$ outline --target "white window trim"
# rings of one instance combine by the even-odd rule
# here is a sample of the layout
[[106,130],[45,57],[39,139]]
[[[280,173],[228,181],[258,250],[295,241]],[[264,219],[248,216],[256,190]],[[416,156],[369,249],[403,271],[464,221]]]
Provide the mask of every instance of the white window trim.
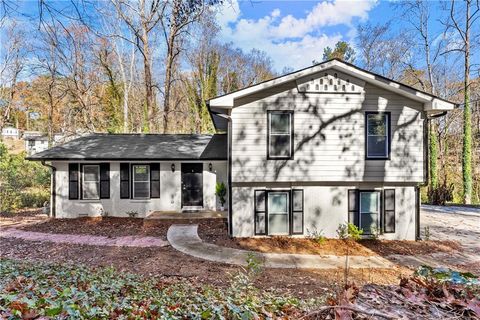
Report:
[[[379,190],[363,191],[360,190],[358,195],[359,197],[358,218],[359,228],[362,228],[362,213],[373,213],[371,212],[362,212],[362,205],[361,207],[362,201],[362,193],[377,193],[377,213],[376,211],[377,216],[376,227],[378,231],[379,229],[379,224],[381,217],[382,213],[382,209],[381,208],[382,202],[381,195]],[[369,234],[364,234],[367,235],[371,235]]]
[[[132,167],[132,199],[142,200],[149,199],[150,199],[150,191],[151,193],[150,186],[150,165],[146,164],[133,164]],[[148,196],[146,197],[136,197],[135,194],[135,182],[147,182],[148,190]],[[147,173],[148,180],[135,180],[135,167],[137,167],[138,166],[144,166],[148,167],[148,175]]]
[[[367,120],[366,127],[367,139],[366,144],[367,154],[367,158],[372,159],[384,159],[389,157],[390,150],[389,149],[390,142],[389,139],[389,129],[390,131],[389,124],[389,114],[387,113],[378,112],[378,113],[369,113],[366,118]],[[369,125],[369,116],[372,115],[377,115],[377,114],[378,114],[382,116],[384,120],[385,124],[385,135],[379,135],[369,134],[369,129],[368,131]],[[368,145],[369,147],[369,137],[385,137],[385,152],[387,152],[383,155],[370,155]]]
[[[89,164],[84,164],[86,165],[82,165],[82,200],[99,200],[100,198],[100,167],[99,165]],[[97,168],[98,176],[98,180],[96,181],[89,181],[87,182],[85,179],[85,167],[95,167]],[[98,185],[97,191],[98,189],[98,196],[92,198],[86,197],[85,192],[86,189],[85,186],[86,183],[95,183]]]
[[[268,208],[266,217],[268,225],[268,235],[274,235],[272,236],[283,235],[289,235],[290,233],[290,223],[291,225],[290,216],[290,200],[291,202],[290,196],[290,192],[288,191],[284,191],[278,190],[280,191],[271,191],[267,193],[266,201],[267,208]],[[287,209],[286,213],[274,213],[272,214],[269,208],[269,202],[270,196],[275,194],[286,195],[287,205]],[[270,218],[269,220],[270,215],[279,215],[286,216],[287,218],[287,227],[288,229],[286,233],[271,233],[270,222]]]
[[[278,158],[288,158],[292,157],[292,112],[290,111],[269,111],[268,117],[269,135],[269,144],[268,148],[269,152],[268,157],[273,159]],[[288,135],[289,137],[289,142],[288,155],[272,155],[272,141],[271,137],[274,136],[285,136]],[[273,133],[271,123],[271,116],[274,114],[287,114],[289,118],[288,125],[288,132],[286,133]]]

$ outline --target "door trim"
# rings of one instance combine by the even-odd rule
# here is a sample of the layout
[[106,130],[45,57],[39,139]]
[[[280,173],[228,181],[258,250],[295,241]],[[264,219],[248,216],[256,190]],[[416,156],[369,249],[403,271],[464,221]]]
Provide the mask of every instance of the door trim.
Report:
[[[181,186],[180,184],[181,190],[181,207],[182,209],[186,207],[199,207],[203,208],[204,206],[204,202],[203,183],[203,163],[192,163],[188,162],[190,163],[181,163],[180,173],[181,175]],[[200,205],[196,206],[196,205],[187,204],[187,206],[184,202],[184,197],[183,178],[183,173],[184,165],[197,165],[201,167],[201,171],[198,173],[200,173],[202,178],[201,181],[201,195],[202,193],[201,201]]]

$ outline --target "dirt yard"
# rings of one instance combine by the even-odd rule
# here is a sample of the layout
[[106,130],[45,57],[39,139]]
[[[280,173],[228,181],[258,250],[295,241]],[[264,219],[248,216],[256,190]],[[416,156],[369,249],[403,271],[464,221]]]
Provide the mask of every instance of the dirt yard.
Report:
[[[18,239],[0,238],[0,257],[36,261],[49,261],[78,264],[83,264],[94,267],[105,266],[113,266],[118,269],[148,275],[155,275],[223,286],[229,285],[231,277],[242,269],[238,267],[205,261],[185,255],[170,247],[156,248],[138,248],[93,246],[24,241]],[[55,220],[48,219],[37,211],[20,214],[0,218],[0,227],[14,227],[31,231],[55,233],[86,234],[109,236],[134,235],[146,235],[166,238],[166,232],[172,221],[149,222],[144,225],[143,220],[122,218]],[[290,292],[302,297],[319,296],[341,287],[345,279],[344,269],[332,270],[303,270],[265,269],[256,281],[256,285],[262,288]],[[401,267],[394,269],[361,269],[348,271],[348,281],[354,281],[360,285],[367,283],[390,284],[398,283],[399,276],[412,273],[408,269]],[[210,220],[192,220],[190,223],[200,223],[200,230],[209,230],[213,232],[219,228],[224,229],[224,222],[216,219]],[[189,223],[190,220],[172,220],[176,223]]]

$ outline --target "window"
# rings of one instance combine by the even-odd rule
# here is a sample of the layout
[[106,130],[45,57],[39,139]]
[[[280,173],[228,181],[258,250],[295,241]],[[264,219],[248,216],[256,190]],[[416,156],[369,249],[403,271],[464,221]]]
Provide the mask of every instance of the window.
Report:
[[293,112],[287,111],[270,111],[268,114],[268,148],[267,159],[291,159],[293,155]]
[[366,159],[388,159],[390,154],[390,113],[386,112],[385,113],[373,112],[366,112]]
[[141,199],[150,197],[150,169],[149,165],[132,165],[133,177],[133,198]]
[[270,191],[268,194],[268,229],[270,235],[284,235],[289,234],[289,192],[285,191],[285,192]]
[[377,191],[360,191],[359,220],[360,228],[363,229],[365,235],[369,235],[373,234],[376,229],[378,232],[378,224],[380,212],[380,193]]
[[100,169],[99,165],[82,165],[82,199],[90,200],[91,199],[100,199]]

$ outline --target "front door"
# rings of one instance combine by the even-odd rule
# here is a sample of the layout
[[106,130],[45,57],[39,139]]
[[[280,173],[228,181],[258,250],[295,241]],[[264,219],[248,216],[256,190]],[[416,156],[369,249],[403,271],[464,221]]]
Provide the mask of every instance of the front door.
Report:
[[182,207],[195,206],[203,206],[203,163],[181,163],[182,179]]

